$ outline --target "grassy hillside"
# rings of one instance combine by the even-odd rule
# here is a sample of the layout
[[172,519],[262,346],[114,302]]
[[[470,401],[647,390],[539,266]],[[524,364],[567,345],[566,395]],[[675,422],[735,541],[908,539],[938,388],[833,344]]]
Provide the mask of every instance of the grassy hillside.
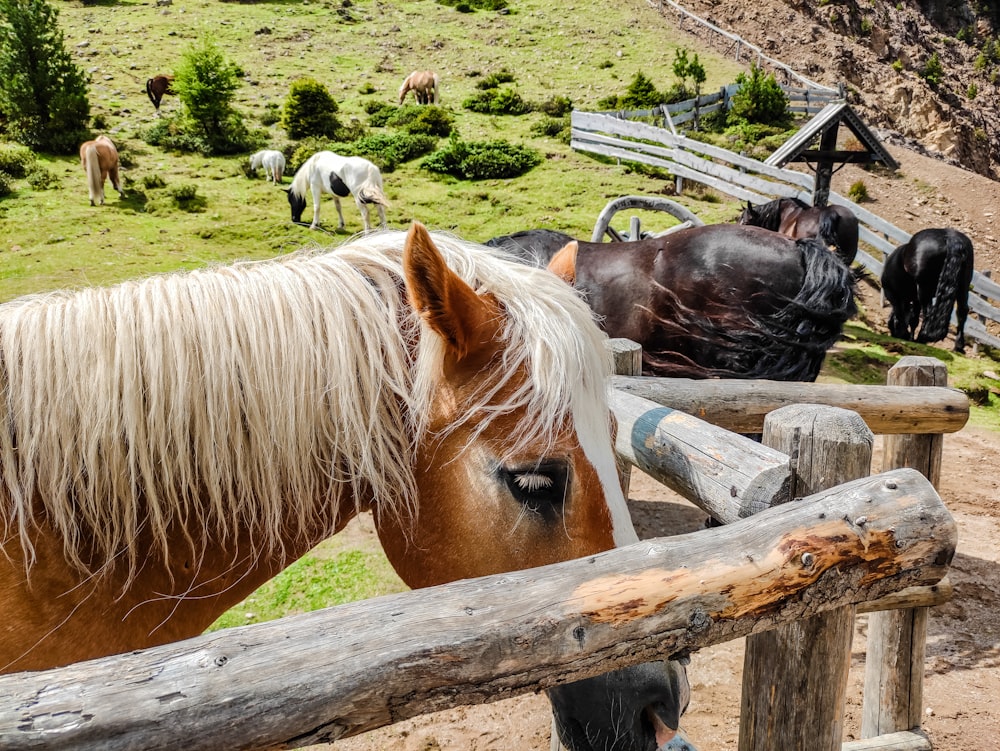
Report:
[[[538,148],[546,158],[543,164],[520,179],[472,182],[437,178],[419,168],[419,159],[385,175],[391,226],[403,228],[413,219],[478,240],[529,227],[548,226],[587,237],[606,201],[624,194],[660,192],[668,183],[574,153],[566,143],[531,136],[529,127],[543,116],[489,117],[462,110],[461,102],[475,92],[475,80],[506,67],[515,74],[517,91],[529,102],[567,95],[577,107],[593,107],[599,98],[623,92],[639,70],[665,89],[674,82],[671,68],[676,47],[691,42],[674,32],[643,0],[629,0],[602,8],[600,14],[528,0],[516,2],[508,15],[491,12],[461,13],[428,0],[394,3],[373,2],[232,4],[212,0],[180,1],[169,7],[123,2],[83,6],[75,1],[58,5],[67,43],[82,69],[89,73],[92,110],[123,150],[126,199],[111,193],[105,207],[89,207],[83,173],[76,157],[45,159],[60,187],[37,192],[21,181],[15,196],[0,201],[0,300],[60,286],[104,283],[143,274],[238,258],[266,258],[311,243],[337,243],[362,227],[354,203],[345,203],[346,231],[337,239],[290,224],[285,194],[262,179],[249,181],[240,169],[244,157],[214,158],[166,152],[143,143],[142,134],[156,119],[143,89],[146,77],[173,70],[185,48],[200,34],[210,34],[244,73],[236,104],[255,128],[270,105],[282,104],[291,81],[306,74],[324,82],[339,103],[341,121],[368,121],[363,106],[370,101],[395,102],[400,81],[414,68],[433,68],[442,75],[442,105],[453,112],[462,139],[502,138]],[[737,71],[733,64],[704,55],[710,88],[732,80]],[[709,222],[733,217],[735,208],[682,198]],[[173,191],[194,186],[201,201],[195,211],[180,210],[172,199]],[[279,149],[288,142],[283,131],[275,125],[268,127],[270,145]],[[167,95],[161,109],[167,114],[178,111],[178,100]],[[325,198],[322,215],[331,228],[336,214]]]

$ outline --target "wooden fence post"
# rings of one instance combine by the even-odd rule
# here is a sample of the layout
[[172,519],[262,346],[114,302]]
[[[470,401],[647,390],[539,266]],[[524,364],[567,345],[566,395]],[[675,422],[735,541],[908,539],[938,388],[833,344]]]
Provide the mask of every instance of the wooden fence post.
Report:
[[[610,338],[607,345],[612,354],[613,362],[613,370],[615,375],[641,376],[642,360],[642,348],[640,344],[631,340],[623,338]],[[632,464],[618,457],[616,461],[618,466],[619,481],[626,501],[629,495]]]
[[[927,619],[927,607],[872,613],[869,617],[861,738],[867,738],[920,727],[922,716],[922,696]],[[935,488],[939,486],[943,440],[943,434],[926,435],[887,435],[884,439],[883,471],[903,467],[913,468],[921,472]],[[900,386],[947,386],[947,369],[943,363],[934,357],[902,357],[888,373],[887,384]]]
[[[840,751],[855,612],[855,606],[846,606],[747,637],[742,690],[739,751],[778,751],[807,748],[816,751]],[[801,497],[870,474],[873,434],[857,413],[835,407],[811,405],[793,405],[773,411],[764,422],[763,444],[790,455],[793,467],[793,497]],[[808,567],[810,553],[802,553],[802,564]],[[850,522],[863,528],[864,516]]]

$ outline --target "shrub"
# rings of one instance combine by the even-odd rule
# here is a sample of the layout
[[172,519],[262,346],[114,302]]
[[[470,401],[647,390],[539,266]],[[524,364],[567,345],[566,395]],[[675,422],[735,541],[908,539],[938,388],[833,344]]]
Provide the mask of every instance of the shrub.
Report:
[[395,105],[383,102],[372,101],[367,103],[364,108],[366,112],[369,116],[368,120],[370,127],[385,127],[389,119],[401,108]]
[[727,120],[730,124],[742,122],[786,126],[791,122],[788,110],[788,98],[777,82],[773,74],[767,74],[754,64],[749,74],[741,73],[736,77],[736,83],[741,86],[732,98]]
[[32,150],[22,144],[0,144],[0,173],[4,173],[13,178],[22,178],[26,176],[36,162],[36,156]]
[[13,178],[6,173],[0,172],[0,197],[10,196],[13,192]]
[[435,105],[411,105],[406,107],[398,108],[386,119],[386,125],[414,135],[426,135],[440,137],[447,137],[451,134],[453,127],[453,118],[449,112],[442,108]]
[[506,0],[436,0],[439,4],[455,8],[456,11],[468,13],[478,10],[483,11],[497,11],[505,9],[509,6]]
[[573,108],[572,102],[568,97],[562,96],[555,96],[547,100],[536,105],[535,109],[552,118],[561,118],[569,114]]
[[903,72],[904,66],[900,59],[896,59],[891,66],[896,72]]
[[869,194],[866,185],[863,180],[858,180],[851,184],[848,190],[848,197],[856,203],[861,203],[869,200]]
[[978,94],[978,86],[973,82],[968,85],[966,93],[968,99],[972,100],[975,99]]
[[918,74],[933,87],[937,87],[944,78],[944,70],[938,53],[934,52],[928,59]]
[[57,11],[44,0],[0,0],[0,121],[14,140],[38,150],[69,154],[74,152],[89,136],[87,127],[90,111],[84,74],[75,64],[65,46],[63,33],[58,24]]
[[488,90],[480,92],[462,103],[463,107],[477,113],[493,115],[521,115],[531,111],[531,107],[514,89],[509,89]]
[[532,149],[500,140],[477,142],[464,142],[453,135],[447,147],[434,152],[421,164],[421,168],[434,172],[470,180],[510,178],[520,176],[541,163],[542,157],[538,152]]
[[26,176],[27,182],[33,189],[38,191],[55,189],[61,186],[61,180],[56,174],[40,166],[35,166]]
[[187,184],[179,184],[170,188],[168,192],[175,206],[187,212],[194,212],[203,210],[207,202],[203,197],[198,195],[196,184]]
[[158,174],[153,174],[151,175],[144,175],[140,182],[145,189],[156,189],[165,187],[166,183],[162,177]]
[[476,83],[476,88],[482,90],[486,90],[499,88],[503,83],[511,83],[515,81],[515,75],[506,68],[502,68],[499,72],[491,74]]
[[297,140],[311,136],[336,137],[341,126],[336,116],[338,105],[324,85],[312,78],[300,78],[291,84],[282,115],[282,125],[287,131],[289,138]]
[[268,126],[280,123],[281,119],[281,106],[274,102],[268,102],[265,106],[264,112],[260,115],[260,121],[264,126]]
[[367,136],[348,143],[331,144],[330,149],[343,155],[362,156],[377,164],[382,172],[391,172],[400,164],[410,161],[433,151],[438,142],[438,137],[422,134],[395,133],[391,134],[380,133]]
[[566,142],[570,141],[571,125],[570,117],[556,118],[547,117],[531,126],[531,133],[537,136],[555,138]]
[[629,85],[624,95],[611,96],[598,101],[598,107],[602,109],[648,109],[660,104],[667,100],[667,96],[656,89],[651,80],[640,71],[636,73],[632,81]]

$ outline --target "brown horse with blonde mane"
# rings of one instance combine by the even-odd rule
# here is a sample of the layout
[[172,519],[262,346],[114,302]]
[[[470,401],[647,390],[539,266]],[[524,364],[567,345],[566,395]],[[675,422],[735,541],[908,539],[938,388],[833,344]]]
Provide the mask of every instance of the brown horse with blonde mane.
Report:
[[97,204],[103,205],[105,200],[104,187],[105,181],[109,179],[120,197],[124,198],[124,192],[121,187],[119,172],[119,154],[113,141],[106,136],[102,135],[95,139],[82,144],[80,148],[80,156],[82,165],[86,174],[91,207]]
[[[164,275],[110,287],[33,296],[0,305],[0,507],[5,532],[0,567],[0,672],[36,670],[191,637],[360,512],[370,511],[389,561],[410,586],[419,587],[577,558],[637,540],[617,479],[604,382],[609,368],[603,337],[581,299],[553,274],[512,262],[494,251],[413,225],[409,232],[375,232],[328,252],[306,251],[274,260]],[[684,699],[684,675],[677,663],[653,663],[658,672],[626,670],[558,705],[560,727],[587,727],[593,741],[571,741],[573,749],[653,749],[672,736]],[[592,720],[604,711],[608,726]]]
[[417,104],[437,104],[439,100],[439,76],[432,71],[426,70],[424,71],[414,71],[404,79],[399,92],[399,104],[402,105],[407,94],[412,91]]

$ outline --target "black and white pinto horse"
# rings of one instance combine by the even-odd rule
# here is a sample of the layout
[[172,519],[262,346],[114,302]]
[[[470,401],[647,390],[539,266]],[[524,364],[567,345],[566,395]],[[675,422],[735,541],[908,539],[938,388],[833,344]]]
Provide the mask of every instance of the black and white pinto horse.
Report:
[[[918,231],[908,241],[891,252],[885,260],[881,280],[884,296],[893,308],[888,323],[892,337],[921,342],[935,342],[947,337],[952,309],[956,308],[956,333],[954,350],[961,353],[965,348],[964,328],[969,309],[968,298],[974,267],[974,251],[971,239],[961,232],[950,228],[931,228]],[[922,316],[923,322],[917,334]]]
[[362,216],[365,231],[370,231],[369,205],[374,205],[378,212],[381,228],[387,228],[385,209],[390,205],[384,191],[381,173],[376,165],[361,157],[344,157],[329,151],[320,151],[309,158],[297,171],[287,192],[293,223],[302,224],[301,218],[306,205],[306,191],[311,191],[313,202],[313,215],[310,229],[316,229],[319,224],[321,193],[333,194],[339,218],[338,229],[343,229],[345,225],[340,199],[352,194]]

